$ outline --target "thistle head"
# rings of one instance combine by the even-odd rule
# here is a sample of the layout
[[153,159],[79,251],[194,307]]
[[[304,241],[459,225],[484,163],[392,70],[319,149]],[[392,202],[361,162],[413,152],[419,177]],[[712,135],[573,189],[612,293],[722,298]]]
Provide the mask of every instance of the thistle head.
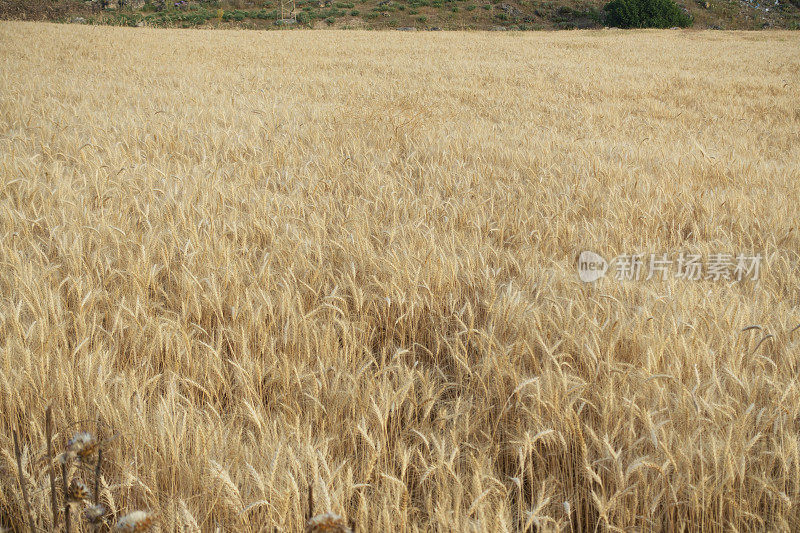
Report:
[[80,459],[86,459],[98,449],[98,442],[91,433],[85,432],[79,432],[74,434],[67,443],[67,450],[68,454],[74,457],[76,456]]
[[143,511],[133,511],[120,518],[115,527],[115,531],[123,533],[142,533],[150,530],[153,525],[155,520],[153,514]]
[[305,529],[305,533],[352,533],[351,529],[342,517],[332,512],[329,512],[312,517],[308,520]]
[[74,503],[79,503],[91,499],[91,492],[87,485],[79,479],[73,478],[68,487],[66,495],[69,502]]
[[95,525],[100,524],[103,520],[107,512],[107,510],[105,506],[101,504],[97,504],[86,508],[83,512],[83,516],[85,520],[91,524]]

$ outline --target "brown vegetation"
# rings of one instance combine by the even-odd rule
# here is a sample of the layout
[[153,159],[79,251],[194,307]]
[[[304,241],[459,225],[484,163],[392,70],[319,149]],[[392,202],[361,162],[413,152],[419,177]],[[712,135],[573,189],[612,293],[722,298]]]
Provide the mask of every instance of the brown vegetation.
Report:
[[[100,501],[115,509],[152,509],[162,530],[303,530],[307,486],[312,485],[318,512],[332,511],[363,531],[517,531],[535,524],[542,530],[797,530],[800,525],[800,386],[800,268],[799,38],[797,33],[581,32],[539,34],[189,31],[0,22],[0,509],[0,524],[20,529],[29,513],[18,480],[12,430],[19,429],[20,463],[34,521],[45,530],[52,522],[45,408],[53,404],[53,448],[62,451],[78,429],[119,436],[104,449]],[[575,258],[586,248],[600,253],[761,252],[765,260],[760,281],[578,281]]]

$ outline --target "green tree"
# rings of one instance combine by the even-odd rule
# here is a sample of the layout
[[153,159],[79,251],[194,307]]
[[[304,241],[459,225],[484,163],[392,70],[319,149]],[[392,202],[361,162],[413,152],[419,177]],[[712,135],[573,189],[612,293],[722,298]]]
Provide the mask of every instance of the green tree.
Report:
[[693,23],[693,17],[676,4],[674,0],[613,0],[604,7],[605,15],[605,23],[610,26],[625,28],[654,28],[687,27]]

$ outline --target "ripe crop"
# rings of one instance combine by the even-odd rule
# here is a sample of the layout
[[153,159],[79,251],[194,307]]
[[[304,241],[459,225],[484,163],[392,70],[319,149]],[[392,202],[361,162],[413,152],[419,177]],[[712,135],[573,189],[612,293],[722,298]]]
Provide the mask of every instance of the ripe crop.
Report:
[[[306,488],[314,488],[315,509],[364,531],[410,531],[629,530],[796,530],[800,525],[800,386],[800,209],[800,35],[793,33],[618,31],[543,33],[268,32],[164,30],[1,22],[0,41],[0,525],[21,528],[29,515],[19,485],[11,431],[18,427],[33,519],[44,530],[52,524],[43,412],[52,404],[58,449],[79,429],[118,436],[104,448],[98,512],[119,518],[125,509],[150,509],[163,530],[300,531],[304,526]],[[624,253],[760,253],[764,260],[758,281],[660,279],[582,283],[575,267],[583,249],[607,258]],[[141,511],[124,518],[136,527],[152,516]]]

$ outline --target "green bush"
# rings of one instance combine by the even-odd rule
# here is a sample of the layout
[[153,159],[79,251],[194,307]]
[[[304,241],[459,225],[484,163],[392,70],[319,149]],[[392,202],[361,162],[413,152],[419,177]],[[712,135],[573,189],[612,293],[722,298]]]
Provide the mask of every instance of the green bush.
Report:
[[604,7],[605,15],[605,23],[609,26],[624,28],[654,28],[687,27],[693,23],[693,17],[684,11],[672,0],[613,0]]
[[232,20],[238,22],[243,20],[248,17],[248,12],[240,10],[233,10],[231,11],[225,11],[223,15],[222,20],[227,22]]
[[148,14],[142,18],[148,25],[157,26],[162,26],[179,25],[182,27],[189,27],[203,24],[215,16],[213,11],[202,8],[186,12],[180,11],[163,11]]
[[137,14],[131,15],[123,13],[119,13],[115,18],[108,19],[107,23],[111,25],[128,26],[135,27],[139,21],[144,18]]

